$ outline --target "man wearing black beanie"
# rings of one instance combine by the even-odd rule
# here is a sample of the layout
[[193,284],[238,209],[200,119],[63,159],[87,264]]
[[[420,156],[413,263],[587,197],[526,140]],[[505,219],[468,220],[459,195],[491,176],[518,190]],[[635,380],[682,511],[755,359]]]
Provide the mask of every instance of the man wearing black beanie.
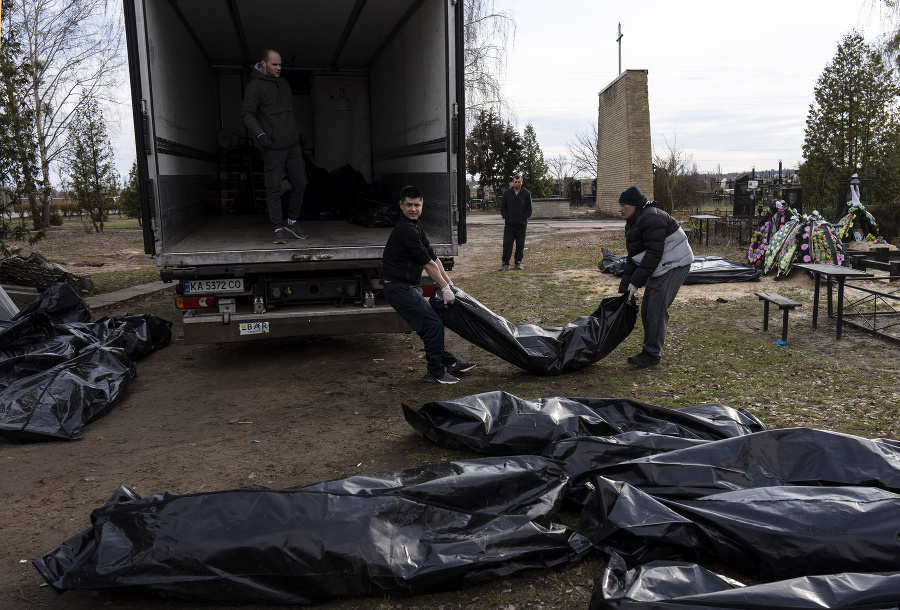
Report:
[[631,298],[639,288],[646,287],[640,308],[644,335],[644,340],[641,353],[628,358],[628,362],[641,368],[659,364],[669,318],[668,310],[687,276],[693,259],[693,253],[688,243],[686,234],[671,216],[646,199],[637,187],[631,185],[619,198],[620,215],[627,221],[625,226],[627,257],[619,289],[620,293],[628,293]]

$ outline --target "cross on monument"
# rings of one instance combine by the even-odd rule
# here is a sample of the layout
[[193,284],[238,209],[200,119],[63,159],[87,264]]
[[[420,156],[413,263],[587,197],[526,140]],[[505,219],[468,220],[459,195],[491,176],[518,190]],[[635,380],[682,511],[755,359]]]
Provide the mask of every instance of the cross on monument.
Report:
[[622,72],[622,59],[621,46],[621,42],[623,35],[621,29],[621,21],[618,24],[618,38],[616,39],[618,44],[618,73],[621,74]]

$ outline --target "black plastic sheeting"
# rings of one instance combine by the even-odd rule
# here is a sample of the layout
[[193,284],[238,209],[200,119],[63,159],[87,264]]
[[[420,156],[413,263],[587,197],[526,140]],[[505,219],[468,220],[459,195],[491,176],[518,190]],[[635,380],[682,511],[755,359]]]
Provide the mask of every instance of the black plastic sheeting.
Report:
[[598,472],[625,461],[675,450],[709,443],[710,441],[703,439],[672,436],[648,432],[636,431],[610,436],[567,438],[551,444],[543,453],[544,457],[565,461],[570,479],[570,484],[566,494],[567,499],[582,505],[588,502],[595,490],[589,479]]
[[[308,181],[299,218],[305,220],[332,220],[345,219],[358,194],[363,192],[370,191],[371,187],[361,172],[350,165],[345,165],[330,171],[314,164],[308,155],[303,155]],[[286,206],[291,192],[286,192],[282,197],[282,206]]]
[[[710,403],[675,410],[625,399],[583,398],[566,398],[556,397],[527,400],[502,391],[494,391],[451,400],[430,402],[416,410],[403,403],[402,408],[407,421],[419,434],[437,444],[455,450],[467,450],[490,455],[542,454],[551,444],[568,439],[585,439],[586,443],[604,442],[622,447],[631,442],[635,447],[645,445],[648,437],[632,436],[611,440],[608,436],[641,432],[685,439],[718,440],[765,430],[765,425],[749,413]],[[566,460],[577,451],[567,445],[553,451],[555,459]],[[644,449],[633,449],[632,457],[650,454]],[[586,449],[578,458],[589,460]],[[687,446],[676,442],[667,447]],[[575,468],[580,474],[585,467]]]
[[454,286],[455,302],[449,306],[444,306],[440,291],[433,292],[430,303],[441,318],[445,326],[472,343],[521,368],[538,375],[557,375],[584,368],[602,359],[614,350],[633,330],[637,317],[637,305],[625,295],[605,298],[592,314],[575,319],[564,327],[542,328],[535,325],[514,325],[504,318],[494,313],[466,292]]
[[690,608],[714,610],[848,609],[881,609],[900,608],[900,572],[876,574],[848,573],[810,576],[743,587],[740,583],[715,574],[696,564],[658,561],[649,563],[629,571],[620,557],[614,555],[610,560],[604,574],[595,579],[589,610],[684,610]]
[[[626,482],[656,497],[679,498],[695,498],[728,491],[785,485],[871,486],[900,494],[900,442],[886,439],[869,439],[835,432],[806,428],[790,428],[764,431],[601,467],[595,468],[592,472],[617,481]],[[563,457],[558,451],[553,457]]]
[[364,192],[357,195],[352,205],[348,208],[346,219],[349,223],[362,225],[369,228],[388,227],[394,227],[401,214],[400,205],[395,201],[388,202],[381,200],[376,192]]
[[114,319],[104,318],[90,324],[90,312],[85,302],[70,284],[62,280],[50,287],[11,320],[0,324],[0,435],[12,442],[27,442],[80,439],[83,426],[103,416],[136,373],[134,361],[169,344],[172,324],[149,314],[140,315],[128,314]]
[[754,578],[766,579],[850,571],[873,572],[896,570],[900,563],[900,495],[871,487],[814,487],[804,486],[768,487],[721,493],[691,500],[676,500],[653,497],[626,483],[616,482],[597,476],[591,480],[597,490],[581,515],[584,532],[600,551],[609,555],[616,553],[632,565],[660,559],[683,559],[700,562],[719,562]]
[[[569,469],[583,505],[582,523],[586,533],[604,554],[617,553],[632,564],[664,559],[722,562],[743,573],[762,578],[854,571],[879,571],[896,569],[900,562],[900,441],[866,438],[821,430],[797,428],[763,431],[611,464]],[[566,457],[558,452],[547,452],[554,458]]]
[[[723,283],[731,283],[753,281],[758,281],[762,274],[762,270],[744,264],[737,261],[715,256],[695,256],[689,273],[684,282],[684,285]],[[601,271],[610,273],[616,276],[624,275],[624,265],[627,255],[613,255],[607,249],[601,248],[603,257],[598,263],[598,267]]]
[[434,464],[381,475],[357,476],[295,489],[273,490],[259,487],[189,495],[161,493],[143,499],[122,485],[107,504],[91,513],[92,526],[33,562],[40,573],[57,590],[117,588],[203,602],[309,604],[346,596],[419,594],[464,588],[527,568],[567,568],[591,548],[586,538],[554,522],[568,480],[560,464],[533,455]]
[[763,273],[760,269],[746,265],[738,261],[712,256],[695,256],[695,260],[691,265],[690,271],[684,282],[685,285],[724,283],[732,283],[752,281],[758,281]]

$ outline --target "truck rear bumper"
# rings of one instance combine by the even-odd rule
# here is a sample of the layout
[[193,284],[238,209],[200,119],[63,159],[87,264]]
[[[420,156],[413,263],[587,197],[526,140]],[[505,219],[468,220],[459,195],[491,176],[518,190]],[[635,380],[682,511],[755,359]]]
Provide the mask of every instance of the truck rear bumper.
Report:
[[317,310],[313,309],[275,311],[258,314],[254,313],[237,313],[231,314],[186,312],[183,318],[183,329],[185,344],[250,341],[271,338],[310,335],[332,335],[362,333],[411,332],[409,325],[388,305],[378,305],[371,308],[358,308]]

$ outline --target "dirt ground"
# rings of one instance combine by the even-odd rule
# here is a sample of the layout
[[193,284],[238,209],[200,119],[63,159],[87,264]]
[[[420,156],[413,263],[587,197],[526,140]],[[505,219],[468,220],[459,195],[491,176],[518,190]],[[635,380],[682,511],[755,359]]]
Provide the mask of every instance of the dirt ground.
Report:
[[[0,510],[3,548],[0,553],[0,607],[9,609],[60,608],[83,610],[90,608],[197,608],[192,604],[128,597],[111,592],[71,591],[59,597],[44,583],[30,561],[88,527],[90,511],[103,504],[122,483],[144,496],[164,490],[181,493],[229,489],[249,484],[277,487],[296,486],[355,474],[387,471],[421,463],[422,441],[402,419],[401,401],[417,408],[430,400],[462,396],[487,389],[504,389],[504,381],[527,374],[448,333],[448,347],[463,359],[477,359],[479,366],[460,386],[433,386],[420,382],[425,369],[420,340],[414,335],[357,335],[198,346],[186,345],[177,337],[170,346],[137,362],[138,375],[108,415],[85,428],[83,441],[14,445],[0,439]],[[500,227],[472,225],[452,275],[456,278],[498,263]],[[812,281],[800,275],[776,285],[771,279],[750,283],[683,287],[678,299],[730,299],[760,290],[782,290],[785,286],[811,294]],[[324,605],[328,608],[400,608],[465,607],[485,592],[481,589],[408,600],[347,600]],[[600,245],[603,231],[557,228],[534,223],[529,229],[529,247],[564,239]],[[565,597],[558,607],[589,597],[593,574],[580,571],[559,588]],[[597,284],[598,295],[614,283],[594,270],[560,271]],[[573,381],[557,377],[542,395],[579,395]],[[558,577],[540,573],[495,585],[501,587],[528,586]],[[125,312],[125,305],[94,314],[118,315]],[[141,301],[132,301],[127,308],[138,313]],[[150,298],[170,298],[168,291]]]

